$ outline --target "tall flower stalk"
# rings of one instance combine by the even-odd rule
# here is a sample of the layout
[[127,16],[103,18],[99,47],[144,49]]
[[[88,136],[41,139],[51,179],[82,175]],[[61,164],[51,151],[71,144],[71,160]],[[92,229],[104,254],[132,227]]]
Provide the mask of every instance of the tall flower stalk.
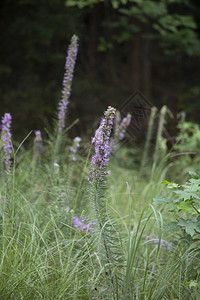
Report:
[[42,137],[41,132],[40,130],[36,130],[35,133],[34,143],[33,150],[33,173],[35,170],[35,168],[38,163],[40,157],[40,153],[42,146]]
[[78,48],[78,37],[75,35],[73,35],[68,49],[65,66],[65,72],[63,80],[62,96],[58,106],[58,120],[56,130],[56,134],[55,143],[53,146],[53,162],[56,162],[58,158],[58,155],[60,148],[62,140],[62,133],[65,127],[65,121],[69,99],[71,92],[71,88],[73,76],[74,69],[77,56]]
[[12,137],[10,129],[11,129],[11,122],[12,118],[10,113],[5,113],[3,118],[2,116],[2,130],[1,137],[3,142],[4,156],[5,167],[7,172],[10,172],[11,166],[11,158],[12,150],[11,137]]
[[69,99],[71,91],[71,87],[72,83],[74,69],[77,56],[78,48],[78,37],[75,35],[73,35],[68,50],[65,67],[65,72],[63,82],[62,98],[59,104],[58,111],[58,133],[61,134],[65,126],[65,120],[67,109],[67,107],[69,103]]
[[91,170],[88,179],[90,183],[90,201],[91,211],[93,215],[92,219],[95,221],[94,230],[98,235],[99,233],[98,244],[96,242],[97,252],[100,253],[102,265],[104,265],[104,268],[106,276],[106,280],[110,285],[109,289],[112,290],[113,296],[118,288],[119,284],[118,280],[120,276],[118,267],[121,261],[121,246],[119,243],[119,238],[116,234],[116,231],[109,215],[107,205],[105,189],[105,177],[111,172],[106,170],[107,165],[109,161],[109,157],[111,153],[110,148],[110,138],[115,116],[116,109],[110,106],[105,112],[98,129],[96,130],[94,138],[92,138],[92,143],[94,146],[95,153],[92,158],[91,163]]

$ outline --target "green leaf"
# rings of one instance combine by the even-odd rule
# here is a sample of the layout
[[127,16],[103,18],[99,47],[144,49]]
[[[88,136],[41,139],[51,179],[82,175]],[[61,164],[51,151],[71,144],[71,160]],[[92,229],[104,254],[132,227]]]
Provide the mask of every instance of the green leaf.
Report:
[[181,15],[183,16],[179,16],[179,17],[181,21],[184,26],[189,28],[196,29],[197,26],[194,20],[193,16],[185,15],[186,16]]
[[177,227],[178,222],[176,221],[177,222],[172,222],[166,225],[164,231],[165,232],[177,232],[179,229],[178,225]]
[[166,180],[165,180],[160,183],[162,184],[164,184],[167,185],[171,183]]
[[192,179],[199,179],[200,178],[198,174],[196,172],[190,171],[189,172],[189,178]]
[[185,210],[183,211],[187,212],[195,210],[191,207],[192,201],[187,201],[189,202],[182,202],[178,204],[177,203],[177,208],[180,210]]
[[184,201],[191,200],[192,196],[190,190],[189,192],[184,190],[177,190],[173,192],[177,195],[178,195],[178,199]]
[[169,189],[179,188],[179,185],[175,183],[169,183],[168,186]]
[[194,281],[192,280],[188,282],[185,282],[185,285],[189,285],[189,288],[195,287],[199,286],[198,285],[197,281]]
[[114,9],[117,9],[119,6],[119,2],[116,0],[112,0],[112,5]]
[[195,230],[199,232],[200,228],[199,228],[197,223],[192,221],[188,220],[181,219],[178,223],[177,225],[180,225],[178,226],[184,227],[185,230],[187,234],[188,234],[192,237],[194,236],[195,232]]

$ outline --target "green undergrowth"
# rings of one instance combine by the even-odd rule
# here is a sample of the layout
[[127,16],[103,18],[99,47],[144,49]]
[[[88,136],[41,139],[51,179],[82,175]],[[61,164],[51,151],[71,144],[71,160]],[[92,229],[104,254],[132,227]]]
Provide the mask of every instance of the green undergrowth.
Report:
[[[167,158],[161,160],[159,164],[145,167],[143,174],[139,173],[138,165],[127,156],[133,165],[130,169],[123,165],[124,155],[123,151],[111,159],[110,167],[111,173],[105,188],[100,197],[100,210],[96,216],[93,210],[91,200],[91,188],[87,180],[90,161],[90,157],[80,156],[73,165],[69,160],[69,151],[64,152],[57,168],[53,165],[50,154],[45,150],[36,166],[33,166],[33,158],[32,151],[24,150],[22,146],[15,158],[12,172],[8,174],[2,169],[1,173],[0,210],[0,228],[1,232],[0,255],[0,271],[1,275],[0,288],[1,299],[139,299],[198,299],[198,277],[191,277],[191,264],[199,262],[195,251],[188,251],[173,234],[165,230],[165,225],[173,220],[173,216],[162,202],[159,206],[152,205],[153,197],[169,197],[171,192],[159,183],[166,178],[171,166],[167,162]],[[73,217],[86,218],[93,223],[91,230],[82,231],[73,225]],[[97,227],[100,215],[102,223]]]

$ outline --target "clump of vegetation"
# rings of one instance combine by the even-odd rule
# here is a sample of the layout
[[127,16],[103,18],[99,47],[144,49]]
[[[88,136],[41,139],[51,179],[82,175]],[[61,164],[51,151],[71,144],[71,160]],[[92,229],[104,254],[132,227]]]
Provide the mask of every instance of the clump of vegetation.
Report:
[[[59,112],[54,133],[42,138],[41,132],[36,130],[32,149],[24,149],[23,144],[27,137],[18,145],[11,140],[10,114],[5,114],[3,121],[0,153],[1,157],[0,190],[0,269],[1,273],[0,294],[2,299],[138,299],[197,299],[200,291],[199,280],[199,263],[200,204],[199,200],[200,180],[196,173],[190,173],[189,184],[174,184],[164,181],[170,189],[166,191],[160,183],[163,179],[167,179],[171,166],[181,169],[175,160],[171,163],[170,158],[179,152],[178,146],[167,153],[166,141],[163,136],[166,108],[162,107],[159,119],[155,147],[151,150],[152,129],[155,118],[155,109],[152,110],[146,142],[143,153],[137,153],[137,159],[133,163],[127,148],[115,147],[116,143],[120,143],[131,120],[130,113],[122,119],[114,107],[108,107],[86,152],[83,146],[86,142],[77,136],[72,142],[67,136],[69,128],[64,127],[73,73],[77,51],[77,37],[73,36],[68,53],[62,100],[59,105]],[[124,159],[131,168],[127,168],[120,164]],[[166,204],[172,205],[169,212]]]

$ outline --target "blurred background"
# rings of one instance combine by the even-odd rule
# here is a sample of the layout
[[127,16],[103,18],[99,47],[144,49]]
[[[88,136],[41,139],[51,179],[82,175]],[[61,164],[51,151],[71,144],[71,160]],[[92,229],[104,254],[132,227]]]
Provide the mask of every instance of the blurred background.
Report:
[[174,115],[183,110],[187,113],[187,119],[198,122],[200,114],[200,4],[198,0],[104,0],[0,0],[0,37],[1,41],[0,56],[0,108],[1,116],[6,112],[10,112],[13,117],[12,130],[16,138],[20,139],[31,130],[43,130],[44,126],[51,126],[60,100],[66,53],[72,35],[76,34],[79,38],[79,50],[71,93],[68,117],[68,125],[77,118],[81,119],[71,134],[85,135],[109,104],[118,107],[133,93],[138,90],[154,105],[160,109],[165,103]]

